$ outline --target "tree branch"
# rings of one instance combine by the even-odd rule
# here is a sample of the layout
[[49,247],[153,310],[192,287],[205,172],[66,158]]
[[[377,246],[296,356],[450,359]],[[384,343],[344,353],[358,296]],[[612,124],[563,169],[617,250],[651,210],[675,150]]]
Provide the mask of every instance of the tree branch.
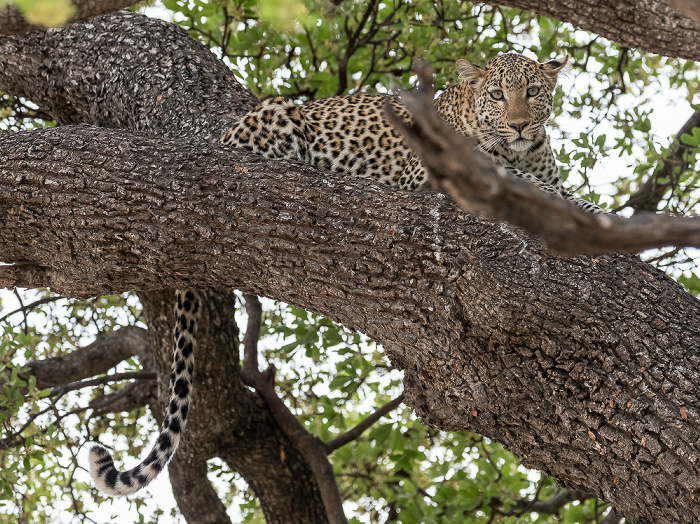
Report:
[[51,396],[61,396],[69,392],[79,390],[88,387],[107,384],[120,381],[133,379],[142,380],[152,380],[156,379],[156,372],[136,371],[134,372],[129,372],[115,373],[89,380],[85,380],[73,382],[52,388],[51,392]]
[[495,512],[503,514],[518,516],[525,512],[535,512],[550,515],[556,514],[566,505],[574,501],[584,501],[593,497],[584,491],[568,489],[560,492],[556,494],[546,501],[532,500],[522,499],[513,501],[511,511],[504,513],[502,509],[504,501],[499,497],[492,497],[489,504]]
[[[672,8],[662,0],[643,0],[631,2],[627,0],[583,0],[560,2],[541,0],[495,0],[490,3],[523,9],[560,20],[597,34],[628,47],[638,48],[652,53],[695,60],[700,60],[700,24],[687,17],[693,13],[689,11],[680,12]],[[689,3],[694,0],[670,0],[680,6],[680,2]]]
[[[93,343],[61,356],[33,361],[27,364],[29,368],[28,376],[32,375],[36,377],[38,387],[42,388],[53,387],[65,387],[70,383],[77,383],[83,379],[104,373],[126,359],[138,354],[143,358],[148,351],[145,329],[132,326],[125,326],[111,332],[98,336]],[[0,377],[0,386],[3,378]]]
[[348,443],[356,439],[365,431],[383,417],[395,409],[403,403],[404,395],[402,394],[388,402],[366,417],[352,429],[325,443],[326,454],[329,454]]
[[[198,480],[209,459],[219,457],[244,478],[259,501],[267,522],[271,524],[285,524],[291,521],[318,524],[327,522],[317,485],[311,470],[278,427],[258,395],[244,387],[239,379],[239,342],[236,321],[236,298],[232,289],[200,290],[202,298],[202,314],[198,328],[197,359],[193,389],[194,395],[186,432],[178,450],[168,468],[173,478],[173,491],[181,512],[188,522],[227,522],[226,509],[223,503],[214,499],[210,487],[199,485]],[[172,291],[139,292],[156,358],[156,368],[161,377],[170,370],[172,330]],[[152,410],[161,423],[163,410],[168,401],[168,380],[160,379],[160,408]]]
[[[692,134],[693,129],[700,126],[700,112],[696,111],[683,125],[676,135],[668,153],[663,160],[663,165],[654,172],[639,188],[635,193],[631,194],[624,204],[615,209],[615,211],[629,207],[641,211],[656,211],[659,203],[669,188],[675,187],[682,173],[687,167],[687,163],[684,158],[684,154],[694,148],[683,143],[681,137],[685,134]],[[659,183],[659,179],[666,179],[665,183]]]
[[[694,423],[700,411],[700,306],[680,286],[633,256],[617,255],[563,259],[548,255],[539,242],[506,225],[468,216],[438,194],[407,194],[361,180],[342,179],[301,164],[270,160],[195,142],[197,129],[212,141],[228,116],[245,110],[247,102],[225,91],[235,83],[201,46],[181,46],[186,33],[135,15],[121,13],[47,33],[0,40],[0,89],[12,86],[39,97],[66,121],[101,123],[113,129],[71,128],[36,134],[1,135],[0,142],[0,244],[5,260],[18,264],[2,271],[14,281],[43,282],[72,296],[182,286],[239,288],[314,310],[368,335],[383,346],[395,367],[404,370],[405,400],[426,423],[447,430],[474,430],[526,458],[522,464],[545,471],[571,486],[603,498],[637,524],[692,524],[700,517],[697,455],[700,432]],[[218,450],[239,469],[263,500],[287,498],[276,522],[285,522],[289,508],[317,492],[280,481],[264,484],[270,458],[299,456],[283,437],[271,436],[259,403],[228,390],[238,386],[236,349],[217,337],[201,344],[202,364],[196,372],[195,405],[188,432],[198,443],[181,447],[174,461]],[[163,296],[148,325],[164,335],[155,348],[168,347],[172,295]],[[312,479],[301,460],[273,463],[287,479]],[[163,349],[156,360],[160,377],[169,373],[169,350]],[[233,322],[233,314],[206,329],[218,335]],[[247,463],[238,456],[247,436],[253,438]],[[119,127],[165,136],[154,139],[114,129]],[[155,51],[141,54],[129,39]],[[222,415],[220,399],[234,399]],[[157,56],[156,64],[140,61],[145,56]],[[226,298],[223,288],[208,301]],[[142,82],[144,70],[155,83]],[[293,496],[278,489],[293,486]]]
[[50,296],[32,302],[28,304],[23,304],[18,308],[0,317],[0,322],[4,321],[10,317],[18,313],[23,313],[25,314],[33,309],[38,306],[57,301],[66,298],[61,296]]
[[257,365],[257,342],[260,334],[261,306],[257,296],[246,294],[244,298],[248,315],[248,323],[244,341],[245,356],[241,376],[243,382],[254,389],[264,401],[274,419],[298,452],[302,455],[313,471],[317,481],[328,519],[330,524],[343,524],[348,523],[342,507],[342,502],[332,466],[326,457],[326,452],[323,442],[306,430],[277,395],[274,389],[274,369],[271,365],[265,372],[259,372]]

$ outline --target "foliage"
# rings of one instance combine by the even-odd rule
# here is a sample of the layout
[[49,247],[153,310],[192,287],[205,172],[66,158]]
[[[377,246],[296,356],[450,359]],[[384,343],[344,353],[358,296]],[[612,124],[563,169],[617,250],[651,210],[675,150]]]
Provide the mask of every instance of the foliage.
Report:
[[37,25],[47,27],[58,27],[64,24],[72,15],[75,11],[72,0],[0,0],[0,8],[9,3],[15,4],[28,22]]
[[[567,181],[592,200],[616,209],[659,171],[673,150],[671,137],[655,134],[653,101],[663,91],[690,102],[699,90],[696,64],[631,50],[553,20],[510,9],[460,2],[393,1],[229,0],[163,0],[176,22],[229,63],[240,80],[259,97],[281,94],[299,101],[357,91],[393,92],[411,87],[415,79],[411,69],[419,57],[431,61],[438,89],[457,81],[453,60],[463,57],[480,64],[499,53],[514,51],[545,61],[567,51],[573,63],[557,91],[553,138],[557,156]],[[47,396],[47,389],[20,377],[31,360],[55,357],[87,343],[95,334],[138,321],[138,306],[126,297],[106,297],[93,301],[39,305],[27,319],[15,314],[0,325],[0,371],[10,374],[0,393],[1,438],[10,438],[35,412],[43,413],[19,432],[20,443],[0,451],[0,522],[47,522],[68,514],[87,515],[95,508],[75,455],[90,432],[129,435],[114,447],[133,457],[140,454],[153,427],[142,411],[87,421],[85,411],[90,395]],[[550,497],[560,489],[550,480],[520,466],[517,458],[482,436],[469,433],[444,433],[424,427],[405,406],[391,413],[354,442],[336,451],[331,457],[340,487],[354,522],[490,523],[598,522],[606,507],[594,500],[568,505],[555,516],[516,510],[517,500]],[[349,429],[400,392],[400,377],[372,342],[317,315],[283,304],[267,303],[262,340],[266,359],[278,368],[278,390],[309,431],[326,441]],[[679,138],[685,146],[683,164],[655,206],[684,214],[696,213],[700,129]],[[246,522],[264,522],[260,509],[238,478],[217,462],[209,468],[223,497]],[[30,128],[50,119],[26,102],[5,97],[0,112],[3,128]],[[700,290],[692,253],[672,251],[650,255],[671,272],[686,271],[679,281],[696,295]],[[633,167],[598,185],[601,162],[612,157],[625,158]],[[157,522],[166,510],[144,505],[144,497],[130,502],[134,520]],[[139,369],[138,362],[130,360],[119,369]],[[93,392],[92,396],[119,389],[118,385]]]

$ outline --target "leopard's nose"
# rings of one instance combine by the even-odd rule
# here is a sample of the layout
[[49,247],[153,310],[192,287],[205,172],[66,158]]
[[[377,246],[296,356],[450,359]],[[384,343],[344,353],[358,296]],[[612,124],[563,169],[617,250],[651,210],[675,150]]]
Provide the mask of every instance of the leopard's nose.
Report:
[[514,129],[520,133],[521,133],[530,122],[528,121],[524,121],[522,122],[512,123],[508,123],[508,126]]

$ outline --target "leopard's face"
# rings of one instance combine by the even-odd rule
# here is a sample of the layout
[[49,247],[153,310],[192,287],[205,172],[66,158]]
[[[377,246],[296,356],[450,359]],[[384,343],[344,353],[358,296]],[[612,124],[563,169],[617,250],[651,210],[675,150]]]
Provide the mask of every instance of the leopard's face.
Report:
[[457,66],[461,77],[470,87],[474,95],[476,116],[483,147],[488,150],[500,145],[505,145],[514,151],[525,152],[539,139],[545,136],[544,125],[551,115],[553,95],[558,73],[566,65],[567,58],[541,64],[520,55],[504,54],[491,60],[482,68],[471,64],[465,60],[457,60]]

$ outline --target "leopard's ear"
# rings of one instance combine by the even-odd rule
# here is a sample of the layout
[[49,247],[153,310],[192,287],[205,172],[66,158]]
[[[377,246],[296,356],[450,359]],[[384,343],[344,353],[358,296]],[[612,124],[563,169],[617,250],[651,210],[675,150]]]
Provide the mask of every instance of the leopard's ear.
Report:
[[565,67],[568,62],[569,58],[568,54],[563,54],[563,55],[540,65],[541,68],[548,73],[556,75]]
[[557,82],[558,75],[565,67],[570,57],[566,54],[542,64],[539,66],[548,81],[549,87],[553,90]]
[[460,79],[470,87],[474,92],[478,91],[486,77],[487,73],[483,68],[472,64],[466,60],[462,59],[456,60],[456,66]]

